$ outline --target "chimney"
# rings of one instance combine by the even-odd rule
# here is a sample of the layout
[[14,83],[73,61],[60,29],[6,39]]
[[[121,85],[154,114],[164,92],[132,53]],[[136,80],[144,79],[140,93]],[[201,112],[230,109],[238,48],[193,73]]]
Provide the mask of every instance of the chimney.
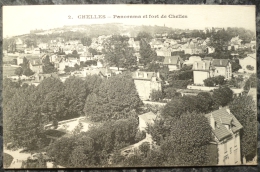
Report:
[[137,70],[136,75],[137,79],[139,75],[138,71]]
[[205,71],[206,68],[206,66],[205,62],[203,62],[202,67]]
[[211,113],[210,118],[210,123],[211,127],[215,130],[215,121],[213,115]]
[[194,69],[197,69],[198,67],[198,63],[196,62],[194,62]]
[[227,114],[231,114],[230,109],[227,108],[226,111],[229,113]]
[[160,73],[158,72],[156,73],[158,78],[160,78]]

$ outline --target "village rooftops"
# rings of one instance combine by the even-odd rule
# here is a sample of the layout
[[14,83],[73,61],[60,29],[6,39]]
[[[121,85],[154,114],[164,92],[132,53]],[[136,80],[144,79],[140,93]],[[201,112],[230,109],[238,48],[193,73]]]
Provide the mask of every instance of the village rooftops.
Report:
[[218,67],[226,67],[228,65],[229,61],[228,59],[213,59],[212,64],[213,66]]
[[224,108],[217,110],[205,115],[205,116],[208,120],[212,128],[213,133],[219,141],[220,141],[230,136],[238,131],[244,127],[240,124],[240,123],[230,111],[228,108]]
[[178,63],[179,60],[181,64],[182,62],[183,64],[183,61],[181,57],[179,56],[166,56],[164,59],[164,60],[163,64],[166,65],[177,65]]

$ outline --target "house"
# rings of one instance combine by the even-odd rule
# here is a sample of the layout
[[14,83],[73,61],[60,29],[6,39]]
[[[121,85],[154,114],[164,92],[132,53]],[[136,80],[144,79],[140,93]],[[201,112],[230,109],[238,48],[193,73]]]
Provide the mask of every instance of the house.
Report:
[[149,124],[153,124],[155,119],[156,119],[157,116],[152,112],[150,112],[152,111],[148,112],[138,116],[139,120],[139,131],[145,131],[148,125]]
[[198,61],[202,61],[201,57],[199,56],[190,56],[188,61],[187,59],[183,64],[184,65],[191,66],[195,63],[194,62]]
[[94,60],[92,53],[86,52],[85,52],[81,55],[80,56],[80,62],[86,62],[88,60]]
[[228,50],[237,50],[240,46],[241,48],[241,44],[242,40],[238,37],[240,36],[235,36],[237,37],[234,37],[230,40],[228,48]]
[[183,61],[181,57],[179,56],[166,56],[164,59],[163,64],[168,66],[170,72],[171,71],[178,70],[182,67]]
[[214,66],[215,70],[214,76],[218,76],[220,75],[226,77],[224,78],[228,80],[232,78],[232,69],[231,62],[227,59],[213,59],[212,64]]
[[232,114],[228,108],[223,108],[218,110],[217,110],[205,115],[206,119],[207,118],[212,129],[212,142],[210,143],[217,152],[217,159],[218,165],[237,165],[241,164],[240,140],[240,132],[243,127],[233,114]]
[[210,61],[206,60],[202,61],[195,61],[193,64],[193,74],[194,84],[203,85],[204,85],[204,80],[210,77],[213,77],[214,75],[214,70],[213,66],[212,66]]
[[42,62],[39,58],[38,60],[35,60],[29,61],[29,68],[35,73],[43,73],[43,67]]
[[17,64],[18,65],[23,64],[23,61],[24,57],[20,56],[16,58]]
[[151,72],[150,72],[137,71],[132,73],[132,77],[133,77],[136,88],[139,95],[140,99],[144,100],[148,100],[150,99],[150,95],[153,90],[160,91],[162,90],[162,88],[161,84],[162,80],[161,81],[159,73]]
[[256,55],[255,53],[253,54],[248,54],[247,57],[246,57],[243,59],[239,59],[239,62],[242,68],[242,69],[239,70],[239,72],[254,73],[256,73]]

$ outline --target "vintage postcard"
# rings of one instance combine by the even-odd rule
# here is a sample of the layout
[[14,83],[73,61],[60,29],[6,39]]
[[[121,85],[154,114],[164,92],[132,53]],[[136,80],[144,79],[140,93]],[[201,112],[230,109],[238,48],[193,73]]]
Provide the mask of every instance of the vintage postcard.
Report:
[[121,167],[166,167],[191,166],[257,165],[257,118],[256,43],[255,6],[145,5],[74,5],[50,6],[3,6],[3,123],[4,145],[4,169],[61,168],[98,168]]

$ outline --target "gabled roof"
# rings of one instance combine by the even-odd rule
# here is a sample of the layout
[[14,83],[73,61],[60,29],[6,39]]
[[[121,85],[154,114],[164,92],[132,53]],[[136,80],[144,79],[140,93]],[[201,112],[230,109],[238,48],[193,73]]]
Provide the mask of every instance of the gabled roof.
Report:
[[177,65],[179,60],[181,64],[182,62],[183,64],[183,61],[181,57],[179,56],[166,56],[164,59],[164,60],[163,64],[167,65],[171,64],[172,65]]
[[213,66],[218,67],[226,67],[228,65],[229,61],[228,59],[213,59],[212,64]]
[[202,70],[206,71],[210,70],[211,64],[211,62],[206,60],[207,61],[195,61],[193,64],[193,68],[191,69],[196,70]]
[[[243,128],[243,127],[233,114],[229,112],[230,111],[226,108],[222,108],[222,109],[217,110],[205,115],[209,122],[209,124],[212,116],[215,122],[215,128],[216,129],[212,128],[212,131],[219,141],[229,136]],[[230,129],[229,129],[224,125],[230,125]]]
[[153,123],[156,118],[156,116],[153,112],[149,112],[141,115],[139,115],[139,118],[143,119],[146,123]]

